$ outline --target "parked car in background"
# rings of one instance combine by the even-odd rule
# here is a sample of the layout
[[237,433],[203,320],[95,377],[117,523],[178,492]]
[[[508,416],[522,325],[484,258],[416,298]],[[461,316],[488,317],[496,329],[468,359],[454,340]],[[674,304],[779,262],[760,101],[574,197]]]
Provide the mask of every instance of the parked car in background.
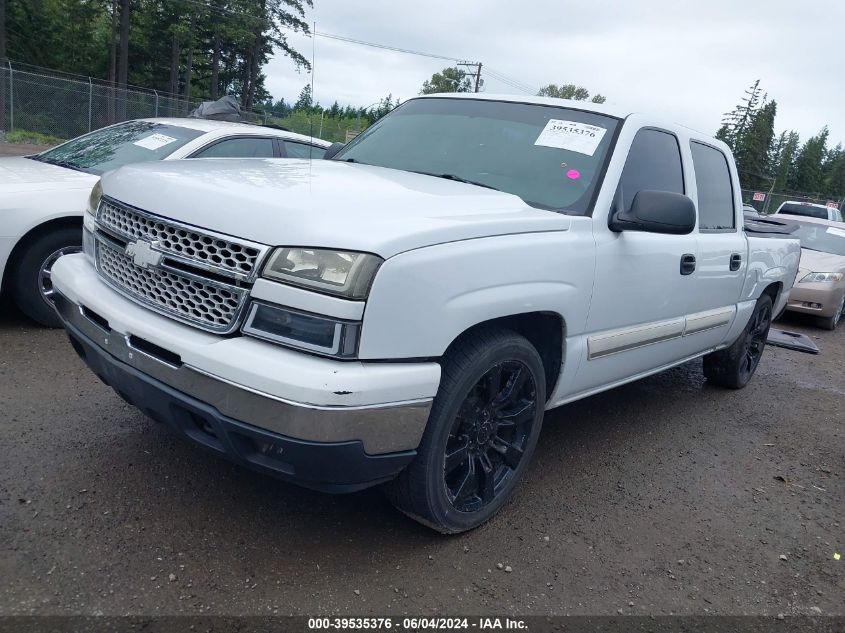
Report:
[[763,353],[772,315],[784,307],[799,264],[798,240],[758,238],[744,231],[738,175],[726,144],[677,125],[608,106],[553,98],[474,95],[411,98],[373,125],[328,161],[186,161],[128,166],[105,175],[92,195],[85,221],[85,253],[61,257],[54,267],[55,303],[76,350],[90,367],[127,400],[196,444],[248,467],[321,490],[350,491],[387,482],[388,497],[404,513],[444,533],[478,527],[501,507],[522,477],[539,439],[544,411],[703,356],[704,373],[712,384],[741,389],[751,380]]
[[253,125],[198,119],[134,119],[77,138],[39,154],[23,157],[0,157],[0,291],[8,290],[21,310],[31,318],[44,325],[58,326],[59,322],[50,302],[52,293],[51,266],[60,255],[80,251],[82,218],[91,190],[102,173],[130,163],[188,158],[251,157],[321,158],[331,143],[286,131]]
[[785,214],[794,216],[807,217],[822,219],[843,223],[843,218],[841,210],[821,204],[795,201],[788,201],[781,204],[775,214],[778,215]]
[[795,285],[790,294],[786,310],[816,316],[821,326],[834,331],[845,315],[845,225],[827,220],[811,218],[793,219],[798,228],[793,235],[800,240],[802,249],[799,270]]

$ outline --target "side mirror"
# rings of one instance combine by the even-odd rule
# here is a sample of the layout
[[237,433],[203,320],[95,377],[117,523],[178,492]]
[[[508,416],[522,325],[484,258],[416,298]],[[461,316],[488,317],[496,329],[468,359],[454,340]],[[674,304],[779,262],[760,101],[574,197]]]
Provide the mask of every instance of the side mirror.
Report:
[[638,231],[679,235],[689,234],[693,231],[696,221],[696,213],[693,201],[685,195],[670,192],[651,190],[642,190],[636,194],[630,211],[613,213],[609,222],[609,228],[613,231]]
[[327,160],[333,158],[339,151],[345,147],[345,143],[335,142],[329,146],[324,155],[322,159]]

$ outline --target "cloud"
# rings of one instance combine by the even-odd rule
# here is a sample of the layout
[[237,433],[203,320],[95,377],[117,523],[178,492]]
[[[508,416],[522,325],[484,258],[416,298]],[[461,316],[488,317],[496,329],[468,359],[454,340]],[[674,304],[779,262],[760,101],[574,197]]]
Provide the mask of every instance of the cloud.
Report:
[[[829,25],[841,24],[845,18],[845,3],[775,0],[738,2],[726,0],[645,0],[641,2],[535,0],[519,3],[496,0],[431,0],[421,3],[370,0],[365,4],[326,0],[317,0],[307,19],[316,22],[317,31],[477,61],[534,88],[549,83],[576,83],[607,96],[610,102],[661,115],[706,132],[715,132],[723,114],[734,107],[747,87],[758,77],[764,90],[779,103],[776,129],[797,129],[803,140],[829,124],[833,141],[845,138],[845,60],[834,37],[825,35]],[[449,62],[365,47],[318,37],[315,42],[315,98],[324,105],[336,101],[364,107],[390,94],[406,99],[418,94],[422,82]],[[302,87],[311,80],[309,73],[297,73],[290,60],[276,55],[266,67],[267,86],[274,97],[294,101]],[[313,39],[294,34],[288,40],[310,59]],[[485,90],[498,93],[519,93],[487,74]]]

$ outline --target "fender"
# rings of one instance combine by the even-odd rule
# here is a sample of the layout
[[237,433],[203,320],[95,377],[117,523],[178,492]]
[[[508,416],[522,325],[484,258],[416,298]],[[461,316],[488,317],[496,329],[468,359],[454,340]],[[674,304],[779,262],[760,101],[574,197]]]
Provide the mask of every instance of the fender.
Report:
[[455,242],[404,252],[386,261],[376,276],[366,307],[359,353],[360,359],[435,358],[441,356],[455,339],[474,325],[497,318],[533,312],[550,312],[561,316],[567,328],[567,336],[581,333],[585,326],[593,283],[595,250],[589,218],[573,218],[568,230],[512,235]]

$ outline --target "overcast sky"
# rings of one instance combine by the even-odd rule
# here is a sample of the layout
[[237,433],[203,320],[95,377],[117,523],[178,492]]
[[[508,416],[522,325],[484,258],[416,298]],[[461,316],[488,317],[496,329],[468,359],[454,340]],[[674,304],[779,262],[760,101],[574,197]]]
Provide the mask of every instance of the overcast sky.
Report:
[[[845,140],[845,53],[841,42],[845,4],[836,0],[697,0],[585,1],[557,0],[429,0],[411,3],[394,0],[316,0],[307,17],[322,32],[448,56],[466,57],[536,88],[549,83],[574,83],[608,96],[608,102],[661,115],[704,132],[715,133],[724,112],[731,110],[755,78],[778,104],[776,130],[796,129],[803,140],[828,124],[833,144]],[[381,50],[319,37],[315,42],[315,100],[328,107],[336,99],[343,105],[367,106],[390,93],[404,100],[418,94],[423,81],[450,62]],[[277,54],[266,67],[267,87],[274,97],[294,101],[311,74],[297,71],[289,59]],[[484,90],[489,93],[521,93],[487,75]],[[313,39],[293,34],[288,40],[310,59]]]

